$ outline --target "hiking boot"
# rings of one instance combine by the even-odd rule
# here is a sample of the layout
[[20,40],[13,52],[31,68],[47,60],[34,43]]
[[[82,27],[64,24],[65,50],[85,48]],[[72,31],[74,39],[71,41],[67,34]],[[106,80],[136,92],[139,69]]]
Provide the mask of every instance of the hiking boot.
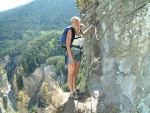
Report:
[[74,92],[73,95],[74,95],[74,99],[78,98],[78,96],[76,92]]
[[75,92],[73,93],[74,97],[74,100],[78,100],[82,98]]
[[74,97],[73,93],[70,93],[70,98],[73,98]]
[[76,93],[80,93],[80,90],[78,89],[76,89]]
[[71,93],[73,94],[70,93],[70,98],[75,99],[73,100],[77,100],[80,99],[76,92]]
[[84,95],[84,92],[82,92],[78,89],[77,89],[74,91],[78,94],[76,95]]

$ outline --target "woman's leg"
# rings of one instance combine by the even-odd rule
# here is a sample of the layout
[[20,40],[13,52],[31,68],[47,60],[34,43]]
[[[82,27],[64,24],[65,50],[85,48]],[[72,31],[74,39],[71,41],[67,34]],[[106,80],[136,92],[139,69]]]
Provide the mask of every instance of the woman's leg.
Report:
[[73,66],[70,64],[68,64],[68,85],[71,93],[72,91],[73,93],[73,75],[74,77],[76,67],[77,63],[76,64],[75,66]]
[[81,62],[77,62],[74,75],[73,78],[73,90],[76,89],[76,80],[77,76],[80,66]]

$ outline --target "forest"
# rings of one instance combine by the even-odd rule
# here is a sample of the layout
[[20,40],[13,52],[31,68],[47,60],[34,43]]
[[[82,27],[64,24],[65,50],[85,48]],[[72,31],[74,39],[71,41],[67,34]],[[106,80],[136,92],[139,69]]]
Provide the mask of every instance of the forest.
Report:
[[60,0],[54,1],[56,0],[34,0],[34,1],[26,5],[21,6],[11,10],[0,12],[0,56],[3,56],[7,54],[11,55],[22,54],[24,50],[28,43],[28,42],[33,41],[36,37],[40,36],[42,31],[59,30],[63,30],[65,27],[70,25],[70,18],[75,15],[79,16],[79,11],[75,6],[75,1],[67,0],[64,1]]
[[[64,58],[62,50],[60,46],[60,38],[65,27],[69,26],[70,24],[70,18],[73,16],[79,16],[79,11],[75,6],[75,1],[66,0],[64,1],[60,0],[54,1],[56,0],[36,0],[26,5],[21,6],[14,9],[2,12],[0,12],[0,27],[1,25],[0,32],[0,57],[2,58],[6,55],[10,55],[10,62],[4,67],[7,71],[8,80],[10,81],[15,73],[15,69],[18,67],[22,67],[23,71],[21,73],[18,77],[17,83],[20,89],[24,88],[23,87],[22,78],[21,76],[28,77],[37,68],[42,64],[50,65],[54,65],[56,69],[56,73],[58,77],[62,74],[65,75],[65,83],[67,83],[67,71],[65,68],[64,63]],[[81,89],[84,87],[83,81],[85,81],[85,77],[82,75],[85,75],[85,70],[84,66],[80,66],[82,67],[79,74],[80,74],[77,81],[78,85],[83,87]],[[68,91],[68,89],[67,84],[66,84],[61,87],[66,91]],[[16,59],[18,59],[17,61],[16,63]],[[81,65],[85,65],[84,63]]]

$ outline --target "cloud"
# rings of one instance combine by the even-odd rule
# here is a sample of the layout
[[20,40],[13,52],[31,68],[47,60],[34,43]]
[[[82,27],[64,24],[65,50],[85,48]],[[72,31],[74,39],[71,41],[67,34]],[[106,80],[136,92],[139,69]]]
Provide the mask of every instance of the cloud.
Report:
[[1,1],[0,6],[0,11],[2,11],[6,10],[11,9],[18,6],[29,3],[30,2],[34,0],[1,0],[0,3]]

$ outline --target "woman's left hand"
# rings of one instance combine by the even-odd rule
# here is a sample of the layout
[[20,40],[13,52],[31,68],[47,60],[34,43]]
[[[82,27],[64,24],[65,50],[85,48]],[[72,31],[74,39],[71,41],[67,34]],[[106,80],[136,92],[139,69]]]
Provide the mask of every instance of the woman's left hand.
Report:
[[95,28],[94,27],[92,24],[90,27],[91,30]]

